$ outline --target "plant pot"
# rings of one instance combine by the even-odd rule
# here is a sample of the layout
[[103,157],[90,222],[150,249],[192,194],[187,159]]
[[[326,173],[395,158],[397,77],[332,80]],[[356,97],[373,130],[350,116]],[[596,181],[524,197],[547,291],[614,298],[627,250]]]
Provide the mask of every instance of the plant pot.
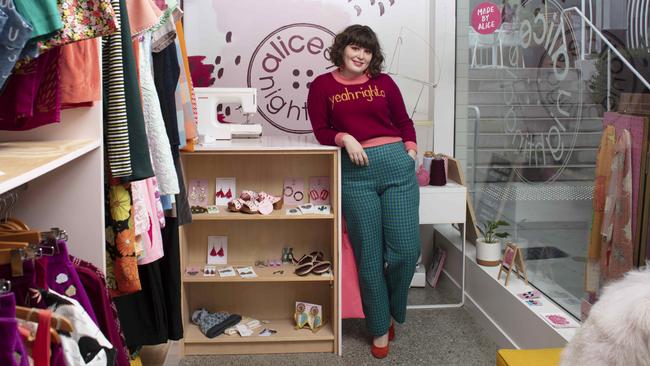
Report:
[[501,259],[501,245],[500,241],[493,243],[486,243],[483,238],[478,238],[476,241],[476,260],[479,265],[488,266],[499,266]]

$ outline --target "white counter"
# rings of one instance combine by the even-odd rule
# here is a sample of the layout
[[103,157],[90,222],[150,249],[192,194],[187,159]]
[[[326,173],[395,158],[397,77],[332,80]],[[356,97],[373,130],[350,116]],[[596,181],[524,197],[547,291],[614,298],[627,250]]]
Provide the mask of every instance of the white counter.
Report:
[[243,139],[221,140],[209,144],[195,145],[195,151],[274,151],[293,150],[297,151],[314,150],[330,151],[339,149],[339,147],[322,145],[311,135],[284,135],[282,136],[262,136],[261,138]]

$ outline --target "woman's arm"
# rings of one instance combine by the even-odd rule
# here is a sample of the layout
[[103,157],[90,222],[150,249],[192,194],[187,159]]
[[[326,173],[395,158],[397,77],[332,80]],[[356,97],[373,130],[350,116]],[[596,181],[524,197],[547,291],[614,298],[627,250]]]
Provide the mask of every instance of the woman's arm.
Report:
[[400,130],[400,134],[405,145],[406,149],[414,158],[417,152],[417,143],[415,130],[413,122],[407,112],[400,90],[390,76],[386,75],[387,81],[387,97],[388,105],[391,115],[391,122]]
[[311,85],[309,90],[307,104],[308,113],[314,134],[319,143],[326,145],[338,145],[336,142],[341,140],[342,135],[339,135],[338,139],[335,139],[340,132],[333,128],[330,123],[330,112],[327,101],[320,84],[316,79]]

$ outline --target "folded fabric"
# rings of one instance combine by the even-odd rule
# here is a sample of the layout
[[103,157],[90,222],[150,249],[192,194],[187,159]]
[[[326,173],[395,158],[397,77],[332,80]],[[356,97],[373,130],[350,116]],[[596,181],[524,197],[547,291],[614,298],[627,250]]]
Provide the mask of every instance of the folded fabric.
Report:
[[205,309],[198,309],[192,315],[192,322],[200,327],[201,332],[209,338],[213,338],[223,333],[228,328],[237,324],[241,321],[241,316],[236,314],[231,314],[227,312],[210,312]]
[[0,11],[7,17],[4,21],[4,25],[0,31],[0,91],[8,79],[15,64],[19,57],[24,46],[31,36],[33,28],[28,23],[16,10],[15,6],[12,0],[0,1]]

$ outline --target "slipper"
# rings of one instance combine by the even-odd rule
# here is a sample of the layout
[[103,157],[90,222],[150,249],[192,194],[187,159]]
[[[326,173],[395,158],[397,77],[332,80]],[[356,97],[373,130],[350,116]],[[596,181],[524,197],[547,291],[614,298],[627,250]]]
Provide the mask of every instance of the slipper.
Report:
[[315,262],[313,267],[311,270],[312,273],[317,274],[323,274],[329,272],[331,268],[331,263],[328,261],[323,261],[321,262]]
[[239,198],[235,199],[234,199],[228,202],[228,210],[232,212],[237,212],[241,211],[242,208],[245,201]]

